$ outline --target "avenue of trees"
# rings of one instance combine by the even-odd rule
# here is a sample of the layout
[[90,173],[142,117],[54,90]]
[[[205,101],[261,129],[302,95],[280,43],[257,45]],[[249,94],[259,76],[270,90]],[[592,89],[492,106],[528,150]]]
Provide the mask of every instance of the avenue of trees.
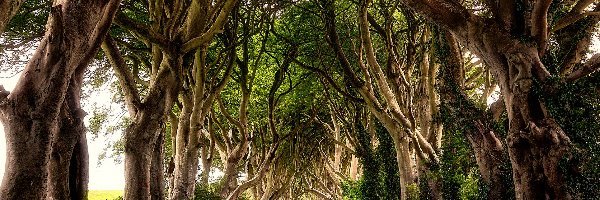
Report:
[[[112,157],[124,161],[125,186],[123,198],[128,200],[193,199],[511,199],[597,199],[600,194],[600,53],[591,50],[600,34],[600,2],[590,0],[247,0],[0,0],[0,62],[2,71],[22,71],[16,87],[10,92],[0,85],[0,117],[6,136],[6,170],[0,188],[0,199],[87,199],[89,164],[86,134],[121,134],[120,141],[108,144]],[[83,110],[82,104],[102,85],[110,86],[114,103],[121,105],[121,110]],[[122,113],[116,122],[107,118],[113,112]],[[215,170],[224,174],[215,180],[210,176]],[[21,54],[35,52],[26,61]],[[15,67],[18,62],[26,63],[24,69]]]

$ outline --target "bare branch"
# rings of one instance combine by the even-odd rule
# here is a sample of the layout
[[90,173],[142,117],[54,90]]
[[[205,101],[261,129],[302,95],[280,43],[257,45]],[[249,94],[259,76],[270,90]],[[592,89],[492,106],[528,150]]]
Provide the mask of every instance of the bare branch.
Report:
[[593,55],[587,62],[583,64],[583,66],[578,69],[567,76],[566,81],[570,82],[575,81],[589,74],[591,74],[598,71],[599,68],[600,70],[600,53]]
[[110,35],[107,35],[104,41],[101,46],[113,68],[118,79],[122,90],[124,94],[124,99],[131,117],[135,116],[140,105],[140,98],[135,84],[135,80],[132,75],[127,66],[124,59],[121,55],[118,48]]
[[208,31],[199,36],[188,41],[183,45],[182,52],[188,52],[203,45],[212,40],[215,34],[221,32],[221,28],[227,18],[237,2],[237,0],[227,0],[223,6],[220,13],[211,26]]
[[240,122],[232,117],[226,109],[223,103],[221,96],[219,94],[218,98],[216,98],[219,108],[222,114],[230,123],[234,124],[237,128],[241,129],[243,128]]
[[548,40],[548,24],[547,17],[548,10],[553,0],[538,0],[535,4],[533,10],[531,18],[531,31],[532,35],[536,40],[538,44],[538,50],[543,53],[546,48]]
[[161,35],[157,33],[152,30],[147,26],[139,23],[131,19],[123,14],[118,14],[114,21],[115,24],[123,28],[140,37],[148,42],[155,44],[161,47],[167,46],[168,40]]
[[569,14],[566,16],[560,19],[554,26],[551,31],[551,32],[555,32],[568,26],[572,24],[589,16],[600,16],[600,12],[596,11],[589,11],[591,12],[587,12],[575,14]]
[[359,103],[364,103],[364,100],[360,98],[353,96],[347,92],[341,89],[329,75],[324,71],[318,68],[307,65],[301,62],[295,58],[293,58],[292,61],[301,67],[306,69],[317,73],[318,74],[327,81],[328,84],[345,97],[352,101]]

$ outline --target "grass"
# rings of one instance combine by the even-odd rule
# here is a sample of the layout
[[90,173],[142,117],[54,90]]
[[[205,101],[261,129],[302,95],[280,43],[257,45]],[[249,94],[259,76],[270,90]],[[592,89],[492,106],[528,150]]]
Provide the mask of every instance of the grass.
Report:
[[91,200],[113,200],[118,197],[123,195],[123,191],[121,190],[91,190],[89,191],[88,192],[88,199]]

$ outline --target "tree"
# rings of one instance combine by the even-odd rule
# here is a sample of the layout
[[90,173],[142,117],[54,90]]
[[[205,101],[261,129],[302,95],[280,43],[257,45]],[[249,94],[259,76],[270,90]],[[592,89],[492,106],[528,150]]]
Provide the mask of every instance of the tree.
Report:
[[16,15],[20,7],[25,1],[26,0],[6,0],[8,1],[4,1],[0,2],[0,11],[3,11],[0,15],[0,33],[4,32],[5,28],[6,28],[8,23],[12,18],[15,14]]
[[[468,96],[465,90],[466,86],[465,67],[460,47],[451,34],[446,32],[439,35],[436,41],[439,62],[443,65],[439,76],[441,80],[438,88],[440,92],[442,116],[447,131],[452,131],[464,133],[471,146],[479,168],[479,174],[489,190],[487,194],[488,199],[505,199],[510,198],[509,186],[506,183],[510,181],[506,177],[507,172],[501,166],[508,162],[506,149],[494,127],[496,123],[501,123],[499,117],[504,110],[501,99],[494,103],[489,111],[481,109],[475,101]],[[483,96],[486,101],[490,97],[485,94]]]
[[[548,63],[543,63],[543,58],[548,51],[549,46],[555,45],[550,40],[559,29],[569,26],[573,26],[573,22],[586,18],[592,18],[587,7],[593,5],[598,9],[597,3],[593,1],[561,2],[554,3],[546,0],[521,2],[517,1],[501,1],[497,2],[483,1],[473,2],[487,9],[483,12],[475,12],[455,1],[437,1],[405,0],[404,4],[433,22],[450,31],[458,41],[485,62],[499,84],[509,120],[509,129],[507,138],[508,150],[512,165],[514,185],[517,199],[570,199],[571,195],[567,192],[563,177],[558,165],[563,155],[569,150],[570,140],[558,123],[548,112],[544,104],[539,97],[533,94],[533,89],[537,84],[546,91],[551,92],[551,78],[556,77],[565,81],[575,80],[595,71],[599,66],[597,58],[580,65],[582,55],[577,53],[564,58],[564,64],[556,67],[566,71],[574,70],[565,74],[550,73]],[[563,6],[571,8],[564,16],[556,16],[558,20],[551,21],[553,15],[552,10]],[[575,53],[588,48],[589,43],[578,46]],[[594,24],[598,22],[598,18],[594,18]]]
[[[2,89],[0,98],[2,114],[0,118],[4,124],[7,142],[7,166],[0,190],[0,199],[41,199],[45,198],[64,199],[78,199],[85,198],[87,190],[87,151],[83,121],[85,114],[79,103],[83,74],[90,60],[95,56],[119,5],[119,0],[87,2],[61,1],[53,4],[45,35],[35,54],[26,67],[15,89],[10,93]],[[21,3],[17,1],[3,1],[2,5],[9,3],[13,8]],[[10,10],[9,14],[13,15],[17,11]]]
[[[168,4],[161,2],[150,2],[141,9],[149,21],[141,22],[124,14],[117,17],[116,23],[144,42],[151,51],[151,79],[145,98],[141,99],[130,70],[124,65],[114,45],[106,44],[106,49],[112,57],[113,63],[120,71],[120,82],[132,121],[128,128],[124,131],[126,176],[125,199],[150,199],[152,191],[161,191],[160,187],[154,184],[160,184],[161,180],[151,181],[151,173],[161,174],[160,166],[152,167],[154,165],[161,165],[162,159],[156,158],[163,155],[153,147],[160,143],[159,137],[162,125],[171,111],[174,102],[179,102],[180,92],[183,104],[178,104],[181,111],[178,122],[176,135],[172,135],[175,149],[175,165],[172,190],[170,196],[175,199],[190,199],[193,195],[198,157],[197,150],[204,119],[218,89],[210,92],[216,93],[211,95],[205,90],[205,78],[208,71],[204,68],[206,51],[215,34],[221,30],[224,22],[236,4],[236,0],[230,0],[214,4],[198,1],[178,1]],[[184,61],[184,57],[190,54],[195,55],[193,60]],[[152,198],[164,198],[160,192]]]
[[[412,185],[416,187],[418,180],[418,173],[417,168],[426,168],[439,162],[438,156],[441,138],[441,125],[431,118],[437,114],[437,95],[434,89],[437,66],[430,63],[427,46],[430,41],[430,31],[424,31],[422,35],[417,33],[421,26],[410,12],[400,9],[398,2],[390,1],[378,1],[381,17],[377,18],[369,12],[372,1],[360,1],[357,5],[325,0],[318,2],[323,26],[325,30],[322,36],[333,51],[335,58],[339,64],[344,84],[348,86],[344,92],[333,79],[335,73],[309,66],[307,68],[317,72],[327,80],[328,84],[347,98],[362,104],[382,123],[392,138],[395,146],[397,162],[400,173],[401,199],[406,199],[411,193],[408,188]],[[338,7],[345,7],[357,8],[357,12],[342,10]],[[346,20],[336,20],[343,17],[356,17],[358,21]],[[395,24],[396,16],[401,16],[404,24]],[[351,27],[348,31],[337,27]],[[331,68],[327,62],[323,68]],[[358,93],[359,97],[354,97],[351,93]],[[371,36],[372,31],[377,36]],[[418,162],[413,159],[416,155]],[[374,50],[381,49],[381,53]],[[344,32],[347,36],[339,34]]]

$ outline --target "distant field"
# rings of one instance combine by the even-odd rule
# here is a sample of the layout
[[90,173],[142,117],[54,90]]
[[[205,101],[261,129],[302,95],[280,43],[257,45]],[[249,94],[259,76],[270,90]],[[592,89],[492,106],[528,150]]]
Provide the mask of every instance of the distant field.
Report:
[[88,199],[91,200],[113,200],[118,197],[123,195],[123,191],[121,190],[90,190],[88,193]]

